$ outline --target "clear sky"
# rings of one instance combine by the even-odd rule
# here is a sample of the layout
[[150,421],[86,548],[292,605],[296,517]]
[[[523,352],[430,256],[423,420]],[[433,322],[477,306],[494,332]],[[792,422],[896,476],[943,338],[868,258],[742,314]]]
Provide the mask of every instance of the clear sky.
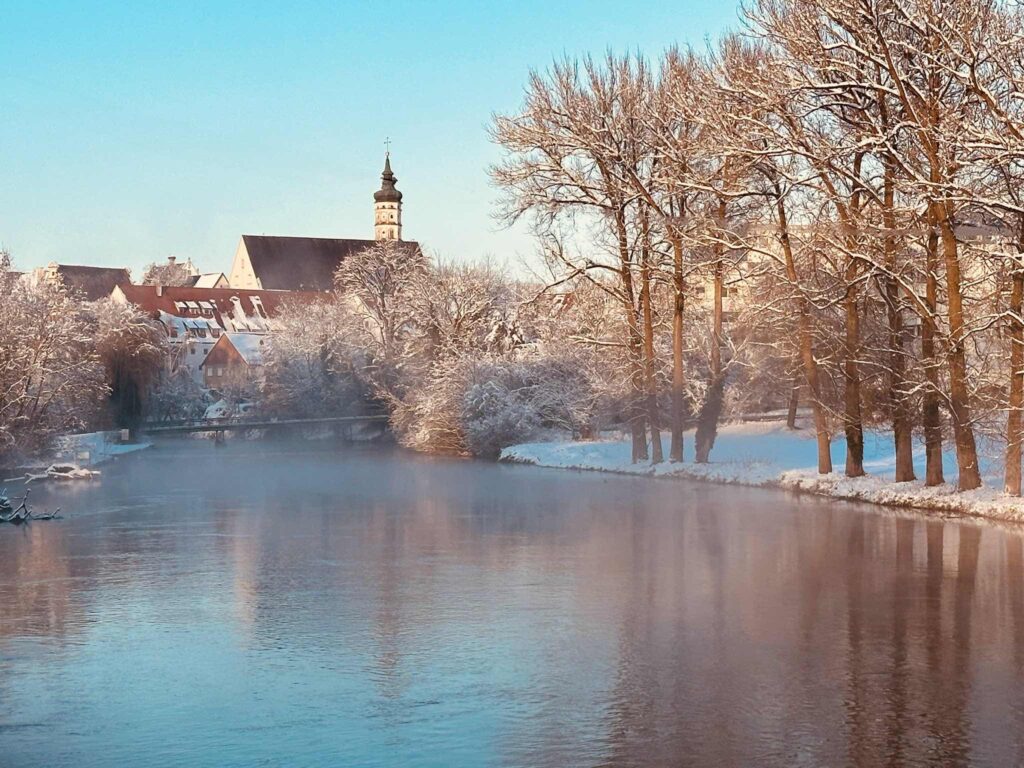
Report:
[[486,131],[492,112],[515,111],[529,70],[564,54],[638,49],[653,56],[674,42],[698,45],[738,22],[734,0],[683,0],[665,3],[554,0],[418,2],[78,2],[0,1],[0,243],[11,250],[16,266],[26,269],[50,262],[129,266],[139,278],[143,265],[171,254],[191,258],[205,271],[227,271],[240,233],[372,238],[372,192],[378,188],[386,136],[391,136],[393,166],[405,197],[403,234],[447,258],[488,256],[511,261],[533,249],[526,232],[499,230],[492,218],[496,194],[485,171],[499,156]]

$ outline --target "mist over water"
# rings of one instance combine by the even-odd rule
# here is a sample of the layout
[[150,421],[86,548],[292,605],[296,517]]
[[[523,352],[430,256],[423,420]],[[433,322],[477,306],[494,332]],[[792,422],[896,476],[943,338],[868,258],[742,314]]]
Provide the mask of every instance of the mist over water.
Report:
[[0,528],[0,766],[556,766],[977,764],[1003,766],[1024,764],[1024,536],[1013,530],[881,515],[867,508],[767,491],[584,474],[310,444],[171,441],[107,467],[101,483],[40,487],[36,504],[68,510],[64,521]]

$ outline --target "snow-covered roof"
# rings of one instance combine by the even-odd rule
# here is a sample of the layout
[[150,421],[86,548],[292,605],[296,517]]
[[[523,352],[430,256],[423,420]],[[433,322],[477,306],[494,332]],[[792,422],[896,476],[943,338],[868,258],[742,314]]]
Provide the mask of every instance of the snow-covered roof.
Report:
[[200,288],[216,288],[222,280],[226,284],[227,280],[223,273],[206,273],[208,274],[203,274],[198,277],[193,287]]
[[262,365],[263,359],[263,347],[266,337],[264,334],[241,333],[227,332],[224,337],[232,344],[249,366],[255,366]]
[[312,301],[319,298],[319,294],[278,291],[268,291],[182,287],[163,287],[143,285],[122,285],[117,287],[125,300],[156,316],[161,312],[171,315],[192,315],[198,313],[200,306],[208,313],[210,306],[218,326],[230,331],[267,331],[271,329],[274,317],[284,301]]

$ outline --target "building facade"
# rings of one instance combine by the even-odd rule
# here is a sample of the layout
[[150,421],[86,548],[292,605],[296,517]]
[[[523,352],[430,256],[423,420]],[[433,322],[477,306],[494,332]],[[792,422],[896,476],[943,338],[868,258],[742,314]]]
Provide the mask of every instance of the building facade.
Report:
[[197,383],[203,384],[205,379],[202,365],[207,356],[225,334],[246,335],[262,340],[275,328],[274,318],[283,302],[309,301],[317,298],[317,294],[277,291],[251,291],[235,289],[212,289],[125,284],[117,286],[110,296],[116,301],[133,304],[151,317],[160,321],[167,333],[172,355],[171,363],[185,367]]
[[262,378],[263,357],[264,349],[267,339],[265,335],[226,332],[220,336],[200,365],[203,377],[203,384],[206,388],[222,393],[230,389],[238,390],[258,386]]
[[228,278],[230,286],[237,289],[279,291],[332,291],[334,286],[334,275],[343,261],[383,240],[401,242],[401,247],[417,252],[420,246],[414,241],[402,242],[402,194],[395,186],[397,181],[387,155],[381,179],[381,187],[374,195],[374,239],[324,238],[253,235],[243,235],[239,241]]

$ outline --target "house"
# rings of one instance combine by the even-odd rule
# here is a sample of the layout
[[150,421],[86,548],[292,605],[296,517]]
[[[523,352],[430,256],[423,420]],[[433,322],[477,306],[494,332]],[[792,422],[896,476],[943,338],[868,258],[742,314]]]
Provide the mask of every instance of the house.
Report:
[[374,193],[374,240],[353,239],[243,235],[239,242],[228,279],[232,287],[252,290],[331,291],[334,286],[334,274],[345,259],[374,245],[379,240],[394,240],[415,253],[420,247],[415,241],[402,241],[402,193],[394,187],[397,180],[391,169],[389,156],[386,156],[381,189]]
[[207,273],[199,275],[196,278],[193,287],[200,288],[229,288],[230,284],[226,275],[222,273]]
[[265,334],[227,332],[221,334],[200,365],[203,375],[203,385],[209,389],[222,391],[227,387],[242,387],[250,383],[256,384],[262,376],[263,353],[267,338]]
[[37,283],[44,283],[61,286],[84,301],[95,301],[109,297],[117,285],[131,283],[130,271],[124,268],[114,268],[59,264],[52,262],[45,267],[33,270],[31,279]]
[[151,317],[160,321],[166,330],[175,361],[188,369],[197,383],[203,383],[204,377],[201,366],[207,355],[225,333],[265,336],[273,330],[275,316],[282,304],[288,301],[309,301],[317,298],[318,294],[278,291],[274,292],[228,289],[125,284],[116,286],[110,297],[116,301],[133,304]]

